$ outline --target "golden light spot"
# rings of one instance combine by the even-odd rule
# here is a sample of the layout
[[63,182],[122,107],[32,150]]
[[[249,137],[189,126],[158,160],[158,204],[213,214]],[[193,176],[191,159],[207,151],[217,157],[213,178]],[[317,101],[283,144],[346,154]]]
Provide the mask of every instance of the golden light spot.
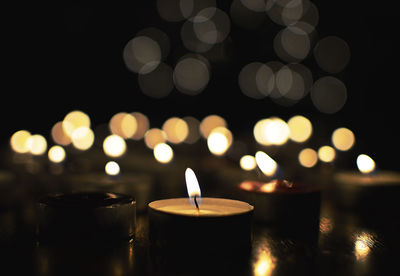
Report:
[[121,137],[126,139],[132,137],[135,133],[137,129],[137,122],[135,117],[131,114],[129,114],[125,112],[122,112],[115,114],[111,119],[109,123],[109,127],[112,134],[115,134],[121,136]]
[[51,134],[53,141],[58,144],[65,146],[69,145],[71,143],[71,139],[66,133],[64,130],[63,126],[63,122],[59,121],[61,122],[58,122],[52,127]]
[[326,162],[332,162],[335,158],[336,154],[334,148],[333,148],[329,146],[323,146],[319,148],[318,152],[318,156],[321,161]]
[[253,130],[254,136],[257,142],[263,145],[282,145],[288,141],[290,133],[290,130],[287,124],[282,119],[275,117],[267,119],[263,119],[257,122]]
[[47,146],[47,142],[45,138],[41,135],[40,134],[37,134],[30,136],[27,141],[27,146],[29,150],[30,153],[34,155],[41,155],[46,152]]
[[353,146],[355,142],[355,137],[353,132],[349,129],[343,127],[335,130],[332,135],[332,142],[335,148],[342,151],[346,151],[353,147]]
[[241,157],[240,162],[240,166],[243,170],[250,171],[256,168],[257,165],[255,157],[250,155],[245,155]]
[[65,160],[66,153],[65,152],[64,148],[58,145],[55,145],[51,147],[48,152],[48,157],[51,162],[55,163],[59,163]]
[[131,138],[135,140],[139,140],[143,138],[146,132],[149,128],[150,122],[149,124],[149,120],[146,115],[143,114],[139,112],[134,112],[130,114],[135,117],[137,123],[137,127],[136,131]]
[[287,124],[290,130],[290,139],[296,142],[301,143],[307,141],[310,137],[312,133],[312,125],[310,121],[310,120],[303,116],[299,115],[290,118]]
[[327,234],[331,232],[333,228],[333,224],[331,219],[326,217],[322,217],[320,220],[319,229],[320,227],[320,232],[324,234]]
[[106,163],[105,168],[105,172],[109,175],[118,175],[120,172],[120,167],[118,163],[114,161],[110,161]]
[[167,138],[167,136],[163,130],[157,128],[154,128],[150,129],[145,133],[144,140],[147,147],[151,149],[154,149],[155,146],[160,143],[165,143]]
[[311,167],[315,166],[318,160],[318,156],[316,151],[310,148],[306,148],[299,152],[298,159],[300,163],[303,167],[311,168]]
[[274,181],[266,183],[264,183],[260,188],[259,187],[260,191],[267,193],[271,193],[271,192],[275,191],[278,182]]
[[173,117],[167,120],[166,120],[162,127],[162,130],[166,133],[168,141],[175,144],[178,144],[184,141],[187,137],[189,133],[189,129],[187,123],[182,119],[175,117]]
[[274,175],[276,171],[278,166],[276,162],[268,155],[265,153],[261,151],[258,151],[255,156],[256,161],[258,166],[263,173],[268,176],[272,176]]
[[221,116],[215,115],[209,115],[202,120],[200,124],[200,132],[203,138],[207,139],[212,130],[217,127],[227,127],[227,124],[225,120]]
[[357,260],[363,260],[368,256],[370,252],[372,247],[374,246],[375,242],[373,235],[370,234],[365,232],[360,233],[362,234],[357,235],[354,244],[354,253],[356,257]]
[[245,181],[243,182],[238,186],[242,189],[248,191],[254,190],[255,188],[253,182],[249,181]]
[[19,130],[12,135],[10,141],[10,145],[13,151],[17,152],[18,153],[27,153],[29,150],[27,143],[27,142],[31,135],[29,131],[25,130]]
[[357,161],[356,161],[358,169],[363,173],[368,173],[372,172],[375,168],[375,163],[373,159],[367,155],[365,154],[361,154],[357,157]]
[[94,141],[94,134],[92,130],[89,128],[84,126],[82,127],[76,128],[73,132],[71,137],[73,146],[78,149],[81,150],[87,150],[93,145]]
[[257,261],[253,264],[253,268],[254,276],[267,276],[271,275],[276,265],[276,258],[273,257],[269,248],[265,246],[261,246],[258,251],[257,254]]
[[154,148],[153,153],[156,160],[161,163],[168,163],[172,160],[174,155],[173,152],[172,148],[167,144],[163,143],[158,143]]
[[90,126],[90,120],[89,116],[85,113],[81,111],[77,110],[69,112],[69,113],[65,116],[63,121],[62,124],[63,129],[67,136],[72,137],[72,134],[74,130],[80,127],[85,127],[89,128]]
[[103,143],[103,149],[106,155],[112,157],[119,157],[123,155],[126,151],[126,144],[124,139],[118,135],[112,134],[105,138],[105,139]]
[[223,127],[217,127],[212,130],[207,139],[207,144],[210,151],[212,153],[215,155],[223,155],[230,148],[233,139],[232,134],[227,128]]

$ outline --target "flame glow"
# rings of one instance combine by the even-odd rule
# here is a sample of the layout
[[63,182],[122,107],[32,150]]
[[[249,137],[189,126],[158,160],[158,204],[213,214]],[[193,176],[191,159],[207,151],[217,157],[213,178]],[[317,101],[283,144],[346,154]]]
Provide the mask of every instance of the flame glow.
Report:
[[375,168],[375,163],[373,159],[367,155],[363,154],[360,154],[357,158],[357,166],[359,170],[363,173],[368,173],[372,172]]
[[258,166],[264,174],[268,176],[272,176],[274,175],[276,171],[278,166],[276,162],[269,156],[265,153],[261,151],[258,151],[255,155],[256,161]]
[[174,154],[172,149],[168,144],[164,143],[159,143],[154,147],[153,152],[155,158],[158,162],[163,163],[169,163],[173,158]]
[[115,157],[119,157],[125,153],[126,151],[126,144],[124,139],[117,135],[113,134],[106,137],[106,138],[103,143],[103,149],[106,155],[108,156]]
[[261,244],[260,248],[258,248],[257,257],[257,261],[253,264],[253,268],[254,276],[267,276],[271,275],[275,268],[276,264],[276,259],[272,254],[268,244],[267,241],[266,241]]
[[373,235],[370,234],[365,232],[360,233],[362,234],[357,235],[357,236],[354,243],[354,253],[356,257],[357,260],[364,260],[369,254],[375,242],[374,239]]
[[223,155],[228,150],[232,143],[232,134],[227,128],[223,127],[218,127],[214,129],[213,129],[209,135],[207,139],[207,144],[210,151],[212,153],[215,155]]
[[58,145],[55,145],[51,147],[48,152],[48,157],[50,161],[55,163],[59,163],[63,161],[64,161],[66,154],[64,148]]
[[262,145],[282,145],[286,143],[289,138],[290,132],[289,126],[282,119],[275,117],[267,119],[263,119],[257,122],[253,129],[253,133],[256,141]]
[[195,205],[194,198],[194,197],[198,197],[199,200],[197,202],[200,206],[201,202],[201,193],[198,181],[196,176],[193,170],[189,168],[187,168],[185,172],[185,177],[187,190],[189,198],[190,203],[194,206]]
[[240,161],[240,165],[243,170],[250,171],[256,168],[257,164],[255,158],[253,156],[249,155],[245,155],[241,157]]

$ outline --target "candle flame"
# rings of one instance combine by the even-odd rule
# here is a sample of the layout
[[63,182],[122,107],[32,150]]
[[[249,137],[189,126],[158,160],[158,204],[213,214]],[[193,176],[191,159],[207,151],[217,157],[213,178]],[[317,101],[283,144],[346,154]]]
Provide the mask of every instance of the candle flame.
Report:
[[371,173],[375,168],[375,163],[373,159],[367,155],[363,154],[361,154],[357,157],[357,161],[356,161],[358,169],[363,173]]
[[[189,200],[192,205],[197,207],[197,206],[201,204],[201,193],[198,181],[196,176],[194,172],[191,168],[187,168],[185,172],[185,177],[187,190],[189,198]],[[195,199],[196,197],[196,201],[195,203]]]
[[275,173],[277,169],[277,163],[269,156],[265,153],[261,151],[258,151],[255,156],[257,164],[263,173],[268,176],[273,176]]

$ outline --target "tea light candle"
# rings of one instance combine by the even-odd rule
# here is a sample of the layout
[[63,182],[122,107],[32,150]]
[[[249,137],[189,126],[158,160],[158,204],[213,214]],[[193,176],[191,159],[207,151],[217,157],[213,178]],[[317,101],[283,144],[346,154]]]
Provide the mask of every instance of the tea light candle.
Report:
[[251,246],[251,220],[254,207],[243,201],[220,198],[201,198],[200,189],[194,172],[188,168],[185,174],[189,198],[173,198],[154,201],[149,204],[149,238],[153,256],[163,256],[160,258],[156,258],[157,266],[182,267],[197,265],[199,261],[209,263],[219,262],[225,258],[230,260],[244,254],[248,254]]
[[385,213],[393,211],[394,215],[398,215],[396,213],[399,207],[398,198],[400,194],[400,173],[391,171],[375,171],[375,163],[373,159],[366,155],[363,154],[358,156],[357,161],[357,166],[360,172],[354,171],[344,171],[336,173],[334,177],[334,197],[339,206],[348,209],[361,211],[369,215],[379,215],[379,212],[384,211]]
[[106,240],[129,239],[133,237],[135,232],[136,208],[136,203],[130,196],[113,193],[87,192],[80,193],[49,195],[41,199],[38,204],[38,218],[37,233],[41,241],[52,240],[52,241],[75,240],[79,242],[94,241],[99,239],[102,241]]
[[319,186],[314,184],[309,184],[298,182],[292,182],[285,180],[275,179],[269,182],[243,181],[238,186],[241,197],[245,200],[254,205],[255,209],[254,217],[256,221],[277,224],[292,224],[301,223],[307,221],[318,222],[319,216],[321,192]]

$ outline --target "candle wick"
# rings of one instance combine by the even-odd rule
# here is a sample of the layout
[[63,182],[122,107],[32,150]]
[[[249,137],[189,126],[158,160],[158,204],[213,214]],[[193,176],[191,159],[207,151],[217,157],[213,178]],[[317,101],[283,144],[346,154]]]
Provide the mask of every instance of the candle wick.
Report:
[[195,195],[194,198],[194,202],[197,209],[199,212],[199,206],[197,202],[197,195]]

